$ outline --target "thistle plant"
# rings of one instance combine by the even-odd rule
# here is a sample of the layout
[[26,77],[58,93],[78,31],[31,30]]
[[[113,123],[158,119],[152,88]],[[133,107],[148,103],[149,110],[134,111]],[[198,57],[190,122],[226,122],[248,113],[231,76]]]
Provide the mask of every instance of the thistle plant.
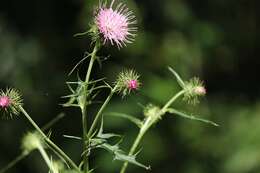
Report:
[[[136,35],[137,29],[136,25],[137,23],[133,12],[129,10],[125,4],[121,3],[116,4],[115,0],[112,0],[109,4],[101,1],[88,31],[84,33],[76,34],[76,36],[83,36],[88,35],[92,41],[92,52],[86,54],[79,63],[74,66],[70,74],[81,64],[85,65],[85,61],[88,61],[88,67],[84,78],[78,77],[78,81],[71,81],[66,83],[71,94],[62,97],[66,100],[62,107],[71,107],[80,110],[82,133],[77,136],[64,135],[64,137],[76,139],[80,141],[82,145],[81,152],[81,163],[76,163],[56,144],[51,140],[51,133],[46,133],[46,129],[59,120],[60,116],[51,121],[47,126],[41,129],[24,108],[22,101],[22,95],[15,89],[9,89],[0,92],[0,110],[2,118],[13,118],[20,114],[33,126],[35,130],[26,134],[22,140],[22,154],[18,157],[6,167],[0,170],[0,173],[6,172],[10,168],[28,155],[34,150],[38,150],[51,173],[86,173],[95,172],[95,165],[90,165],[89,158],[98,149],[104,149],[113,155],[114,159],[122,162],[122,168],[117,172],[125,173],[129,163],[150,171],[151,167],[139,162],[137,158],[138,148],[144,136],[152,126],[159,122],[165,115],[174,114],[186,118],[211,124],[217,126],[214,122],[193,116],[182,111],[176,110],[172,105],[181,98],[188,103],[197,104],[200,97],[206,95],[206,90],[202,82],[197,78],[185,81],[169,66],[169,70],[175,77],[181,88],[179,92],[174,95],[163,105],[157,105],[149,102],[144,108],[143,113],[143,120],[123,113],[113,112],[105,112],[106,108],[114,95],[118,94],[124,98],[121,99],[127,99],[128,94],[134,94],[141,89],[140,75],[132,69],[124,69],[118,75],[114,83],[110,84],[104,78],[98,79],[94,79],[91,75],[93,66],[96,62],[100,62],[99,50],[105,45],[110,44],[109,46],[115,45],[120,49],[128,43],[132,43]],[[121,138],[119,134],[113,133],[104,133],[104,123],[103,116],[107,116],[108,114],[113,115],[130,120],[138,126],[139,131],[129,151],[123,151],[120,146]],[[94,116],[89,114],[89,107],[91,107],[98,94],[105,90],[109,90],[108,95],[96,112]],[[111,143],[112,138],[117,138],[118,142],[114,144]],[[93,117],[93,121],[87,122],[90,116]]]

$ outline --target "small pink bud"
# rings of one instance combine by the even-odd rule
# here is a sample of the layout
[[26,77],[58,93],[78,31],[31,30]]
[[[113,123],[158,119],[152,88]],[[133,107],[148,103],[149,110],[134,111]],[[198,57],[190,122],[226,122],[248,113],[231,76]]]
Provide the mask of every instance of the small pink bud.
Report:
[[138,84],[137,80],[130,80],[128,84],[129,89],[134,90],[138,88]]
[[199,95],[205,95],[206,93],[206,89],[202,86],[198,86],[194,89],[195,93],[197,93]]
[[6,96],[1,96],[0,99],[0,107],[2,108],[6,108],[6,107],[10,106],[11,102],[10,98]]
[[138,90],[141,84],[140,85],[139,79],[138,81],[139,75],[133,70],[125,70],[121,72],[120,72],[118,76],[117,80],[115,84],[116,84],[116,88],[118,92],[122,94],[123,97],[129,94],[133,91]]

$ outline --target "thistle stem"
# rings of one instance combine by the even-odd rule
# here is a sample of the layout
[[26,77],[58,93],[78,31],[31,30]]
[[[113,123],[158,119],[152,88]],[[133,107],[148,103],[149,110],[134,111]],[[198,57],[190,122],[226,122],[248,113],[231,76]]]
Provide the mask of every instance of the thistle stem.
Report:
[[165,113],[168,107],[171,106],[172,103],[178,98],[182,95],[183,95],[185,91],[183,90],[180,91],[175,95],[165,104],[161,110],[164,114]]
[[49,139],[39,127],[33,120],[29,115],[23,108],[22,106],[19,106],[19,108],[23,114],[28,120],[32,125],[40,134],[49,146],[61,157],[68,163],[71,167],[79,172],[80,172],[79,168],[77,166],[63,151],[54,143]]
[[[133,155],[142,139],[145,134],[148,130],[156,121],[150,117],[148,117],[145,121],[144,123],[140,129],[138,134],[132,146],[128,155]],[[160,115],[157,116],[160,117],[166,112],[167,108],[183,94],[184,94],[184,90],[182,90],[179,92],[170,99],[163,107],[159,112]],[[128,162],[124,162],[124,163],[120,171],[120,173],[125,173],[128,165]]]
[[[83,101],[82,108],[81,106],[82,118],[82,128],[83,132],[82,136],[83,142],[83,152],[87,151],[88,147],[88,138],[87,133],[88,135],[87,120],[87,103],[88,89],[88,85],[90,78],[90,76],[94,62],[96,58],[96,54],[99,48],[99,43],[100,42],[96,41],[95,46],[92,53],[91,52],[91,57],[88,68],[87,73],[85,79],[85,87],[84,92],[82,97]],[[89,169],[88,153],[86,154],[84,154],[83,158],[84,162],[83,171],[87,173]]]
[[30,153],[24,152],[18,156],[7,165],[3,168],[0,170],[0,173],[4,173],[5,172],[11,168],[24,158]]
[[88,133],[88,137],[90,137],[92,134],[98,122],[98,121],[100,118],[104,110],[108,104],[112,97],[115,92],[116,92],[117,86],[115,86],[111,91],[110,93],[101,107],[96,115],[94,120],[92,124]]
[[[15,165],[20,161],[22,160],[30,154],[26,152],[23,152],[14,159],[7,165],[3,168],[0,171],[0,173],[4,173],[5,172],[11,168]],[[43,131],[44,131],[49,128],[54,124],[64,117],[66,115],[63,113],[61,113],[56,116],[56,117],[46,124],[41,128],[42,130]]]
[[[147,130],[150,128],[151,124],[151,117],[148,117],[145,121],[145,122],[139,131],[138,135],[135,140],[128,154],[129,156],[133,155],[142,139]],[[125,173],[126,170],[128,165],[128,162],[124,162],[124,163],[120,171],[120,173]]]
[[40,145],[37,147],[38,150],[41,154],[46,163],[50,170],[54,173],[55,171],[54,172],[53,167],[51,161],[43,147]]

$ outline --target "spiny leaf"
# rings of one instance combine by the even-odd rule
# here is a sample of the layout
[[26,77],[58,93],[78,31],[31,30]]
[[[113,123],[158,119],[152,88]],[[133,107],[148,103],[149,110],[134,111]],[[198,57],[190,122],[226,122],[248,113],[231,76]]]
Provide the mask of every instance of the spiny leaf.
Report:
[[130,163],[143,168],[147,170],[149,170],[152,168],[149,166],[145,166],[144,164],[140,164],[142,163],[136,161],[136,157],[137,156],[133,155],[128,156],[130,155],[125,155],[125,154],[120,152],[116,152],[115,155],[114,160],[119,160],[121,161]]
[[87,84],[91,84],[96,83],[102,81],[103,81],[107,78],[100,78],[100,79],[88,81],[90,82]]
[[99,131],[97,135],[98,138],[104,139],[108,139],[114,137],[120,137],[120,135],[112,133],[103,133],[103,118],[102,118],[100,127]]
[[[87,56],[83,56],[85,57],[81,59],[73,68],[69,73],[68,76],[70,76],[79,65],[85,60],[89,57],[90,57],[91,54],[87,53]],[[79,36],[79,34],[76,35]]]
[[210,124],[215,126],[219,126],[219,125],[212,121],[201,118],[196,117],[192,115],[187,115],[189,114],[184,113],[172,108],[169,108],[167,111],[167,112],[175,114],[188,119],[199,121]]
[[70,104],[64,103],[66,104],[62,104],[62,106],[67,107],[79,107],[79,105],[77,104]]
[[80,137],[68,135],[63,135],[63,137],[72,139],[81,140],[83,139]]
[[122,113],[112,112],[108,112],[110,113],[105,113],[109,116],[114,116],[124,118],[130,121],[136,125],[140,128],[142,127],[143,123],[140,119],[134,117],[134,116]]
[[98,146],[95,148],[100,148],[104,149],[109,152],[113,154],[114,156],[114,160],[116,160],[124,162],[128,162],[135,165],[143,168],[149,170],[151,169],[150,166],[146,166],[143,164],[137,161],[136,160],[136,154],[134,155],[129,155],[125,154],[123,150],[120,149],[119,144],[112,145],[104,141],[102,142],[98,140],[92,139],[92,141],[94,140],[96,142],[100,142],[100,144],[99,145],[95,145]]
[[136,161],[136,156],[137,154],[128,156],[130,155],[125,154],[123,150],[121,150],[119,144],[122,142],[120,141],[113,145],[112,145],[108,143],[108,139],[114,137],[118,137],[119,135],[111,133],[105,134],[103,132],[103,119],[102,117],[100,128],[98,133],[95,138],[90,139],[90,149],[97,148],[101,148],[113,154],[114,156],[114,160],[120,160],[118,161],[128,162],[137,166],[147,169],[147,170],[151,168],[148,166],[146,166]]
[[81,33],[77,33],[73,35],[75,37],[82,36],[87,34],[91,31],[88,30],[86,31]]

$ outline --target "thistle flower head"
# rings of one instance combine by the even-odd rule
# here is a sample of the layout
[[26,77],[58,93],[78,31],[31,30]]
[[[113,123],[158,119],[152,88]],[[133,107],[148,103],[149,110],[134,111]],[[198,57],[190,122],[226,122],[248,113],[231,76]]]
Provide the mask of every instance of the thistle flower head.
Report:
[[149,117],[151,118],[153,123],[155,123],[160,120],[163,114],[162,113],[160,107],[156,106],[152,104],[148,104],[144,109],[143,114],[144,112],[144,116],[147,118]]
[[0,96],[0,107],[3,108],[8,108],[6,107],[10,106],[11,102],[10,98],[6,96]]
[[100,3],[100,4],[99,8],[95,17],[95,23],[98,29],[99,34],[102,36],[103,42],[104,44],[109,41],[112,45],[116,44],[119,48],[126,45],[126,43],[132,43],[134,40],[135,33],[137,29],[138,28],[131,26],[137,23],[134,16],[132,11],[128,11],[130,10],[124,4],[120,3],[115,7],[117,8],[113,8],[114,0],[112,0],[112,1],[109,7],[104,3]]
[[10,119],[8,118],[13,118],[13,116],[18,115],[20,111],[19,110],[19,106],[22,106],[22,101],[20,93],[17,90],[8,88],[6,91],[0,90],[0,114],[3,118]]
[[22,140],[22,144],[21,146],[23,151],[27,153],[28,153],[42,146],[43,141],[40,135],[36,132],[29,132],[25,135],[24,136]]
[[197,77],[193,78],[190,81],[186,82],[185,81],[184,90],[184,100],[188,102],[188,103],[195,104],[199,102],[198,97],[200,96],[204,96],[206,94],[206,90],[203,84],[203,82],[198,79],[200,78],[195,78]]
[[115,83],[117,91],[117,92],[121,93],[123,97],[127,95],[132,91],[138,90],[140,86],[140,84],[139,80],[138,80],[140,76],[133,70],[122,70],[124,71],[120,72]]

